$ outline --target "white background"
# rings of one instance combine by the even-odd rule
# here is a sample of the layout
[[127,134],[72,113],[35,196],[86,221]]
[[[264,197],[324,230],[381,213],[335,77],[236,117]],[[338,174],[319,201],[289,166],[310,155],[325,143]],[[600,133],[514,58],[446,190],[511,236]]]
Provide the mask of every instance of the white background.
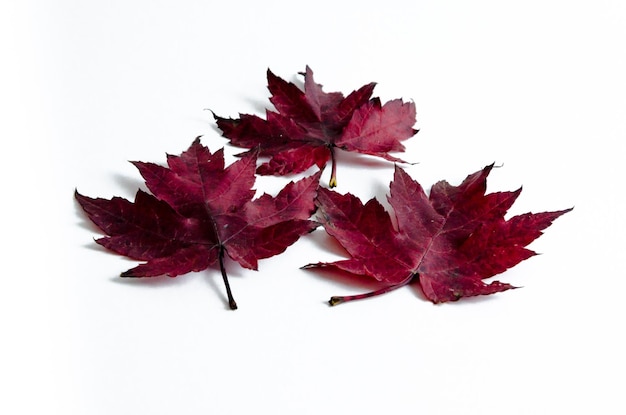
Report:
[[[0,323],[0,412],[8,414],[317,414],[321,413],[486,414],[622,413],[625,365],[624,352],[624,164],[626,129],[626,7],[624,1],[363,1],[351,3],[336,1],[8,1],[0,5],[0,121],[2,172]],[[164,162],[166,153],[180,154],[198,134],[213,151],[225,145],[207,108],[227,117],[242,112],[261,114],[267,104],[266,68],[293,82],[308,63],[327,90],[347,93],[370,81],[379,82],[374,94],[384,101],[400,97],[416,102],[420,133],[407,143],[408,172],[426,187],[443,178],[455,183],[492,161],[502,166],[489,179],[490,190],[524,189],[511,214],[575,207],[530,247],[542,253],[498,277],[523,289],[436,307],[408,288],[369,300],[330,308],[323,303],[331,296],[367,291],[372,285],[350,285],[298,267],[307,263],[343,257],[321,229],[299,241],[283,255],[261,261],[258,273],[227,264],[239,311],[226,310],[219,270],[171,278],[127,282],[117,276],[136,263],[103,251],[92,240],[100,235],[85,219],[72,198],[75,187],[88,196],[132,196],[142,181],[128,160]],[[383,198],[394,168],[386,162],[343,154],[340,159],[338,191]],[[258,180],[258,189],[278,188],[283,179]],[[226,147],[230,161],[238,149]]]

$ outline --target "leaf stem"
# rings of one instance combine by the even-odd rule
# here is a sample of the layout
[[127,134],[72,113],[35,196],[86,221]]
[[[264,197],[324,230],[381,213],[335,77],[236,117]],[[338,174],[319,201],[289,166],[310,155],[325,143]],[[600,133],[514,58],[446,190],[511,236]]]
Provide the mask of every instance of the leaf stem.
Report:
[[224,254],[225,248],[221,245],[219,253],[219,263],[221,272],[226,289],[228,300],[229,306],[231,310],[235,310],[238,308],[236,303],[233,297],[226,272],[224,265]]
[[333,188],[337,186],[336,171],[336,166],[335,147],[333,146],[329,146],[330,153],[331,157],[331,177],[329,183],[329,188]]
[[411,273],[408,277],[399,283],[394,285],[387,286],[377,290],[371,292],[360,294],[348,296],[332,296],[328,302],[330,306],[334,306],[338,304],[355,300],[358,300],[380,295],[389,292],[406,285],[413,280],[413,278],[418,274]]

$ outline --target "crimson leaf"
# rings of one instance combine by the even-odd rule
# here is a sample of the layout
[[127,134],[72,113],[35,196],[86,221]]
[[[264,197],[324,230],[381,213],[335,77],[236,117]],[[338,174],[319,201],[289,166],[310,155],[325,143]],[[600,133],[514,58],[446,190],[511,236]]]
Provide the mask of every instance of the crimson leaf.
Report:
[[237,308],[231,292],[224,266],[224,253],[244,267],[257,270],[257,259],[274,256],[282,252],[302,235],[316,229],[317,223],[308,220],[315,209],[314,200],[320,173],[288,184],[274,197],[266,194],[252,201],[255,191],[251,189],[255,180],[256,154],[252,153],[225,168],[223,149],[212,153],[196,139],[187,150],[179,156],[167,155],[168,168],[151,163],[132,162],[139,170],[152,194],[139,190],[133,202],[116,196],[110,200],[83,196],[76,191],[75,196],[87,215],[106,235],[96,242],[119,254],[145,262],[121,274],[122,277],[151,277],[165,274],[173,277],[193,271],[201,271],[218,262],[227,291],[230,309]]
[[317,198],[319,219],[326,231],[346,249],[351,258],[330,263],[309,264],[303,268],[325,267],[371,277],[386,284],[382,289],[365,294],[331,298],[330,305],[382,294],[417,280],[426,298],[435,303],[454,301],[462,297],[490,294],[516,288],[509,284],[496,281],[487,284],[483,280],[501,272],[536,254],[525,247],[538,237],[557,218],[572,209],[534,214],[528,213],[505,220],[504,216],[522,190],[486,194],[486,179],[493,164],[467,177],[460,186],[453,186],[444,181],[435,183],[428,197],[420,184],[410,178],[404,170],[396,167],[388,199],[395,215],[395,222],[375,198],[363,205],[359,199],[349,193],[344,195],[325,189],[319,189]]
[[405,103],[400,99],[393,100],[382,105],[380,99],[371,97],[376,83],[367,84],[345,97],[339,92],[324,93],[321,85],[315,83],[312,70],[307,66],[304,74],[304,91],[267,70],[268,88],[272,95],[270,99],[277,112],[266,110],[266,120],[255,115],[243,114],[237,119],[225,118],[214,115],[218,126],[233,145],[259,151],[259,156],[269,156],[269,161],[259,166],[257,173],[264,175],[281,175],[301,172],[314,165],[322,168],[331,159],[332,166],[330,187],[336,186],[336,171],[335,148],[376,156],[392,161],[403,161],[387,153],[405,151],[401,142],[416,134],[417,130],[412,128],[416,121],[415,105],[411,102]]

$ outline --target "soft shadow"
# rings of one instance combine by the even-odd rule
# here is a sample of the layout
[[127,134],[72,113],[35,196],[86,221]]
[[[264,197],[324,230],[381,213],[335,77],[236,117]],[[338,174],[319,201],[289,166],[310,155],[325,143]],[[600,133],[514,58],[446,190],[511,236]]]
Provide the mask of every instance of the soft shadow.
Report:
[[[496,296],[493,294],[489,295],[484,295],[469,297],[461,297],[458,301],[448,302],[444,304],[449,304],[452,306],[461,306],[464,304],[478,304],[492,301],[497,300]],[[498,294],[500,293],[495,293]]]
[[224,138],[223,133],[221,129],[219,128],[215,122],[213,122],[212,124],[211,122],[210,129],[214,131],[219,137]]
[[[207,285],[217,296],[222,302],[226,310],[231,310],[229,304],[225,286],[224,286],[223,281],[219,267],[219,263],[204,271],[202,271],[202,275],[203,281],[205,281]],[[240,278],[243,276],[242,269],[239,265],[226,256],[224,259],[224,264],[225,270],[230,282],[234,279]],[[232,296],[237,300],[236,294],[234,291]]]
[[[351,151],[342,150],[335,152],[339,163],[341,163],[346,166],[351,166],[361,168],[369,168],[378,169],[389,168],[389,166],[393,166],[394,162],[382,158],[377,156]],[[404,162],[398,161],[394,163],[403,168],[411,165],[418,164],[418,162],[407,160]],[[399,154],[390,154],[401,159],[404,153],[401,153]]]
[[297,86],[301,91],[304,91],[304,76],[305,70],[302,70],[295,74],[293,74],[288,82],[290,82]]
[[81,220],[77,223],[77,226],[83,229],[90,231],[90,232],[102,234],[102,231],[92,222],[88,220],[85,213],[81,210],[76,212],[78,217],[79,216]]
[[323,250],[340,256],[348,257],[349,255],[343,247],[339,243],[335,238],[329,235],[320,227],[315,231],[309,234],[306,238],[314,243],[318,247]]
[[145,287],[156,288],[179,285],[185,283],[185,279],[180,277],[187,277],[187,275],[183,275],[175,277],[170,277],[163,275],[164,276],[148,277],[143,277],[139,278],[133,277],[122,277],[118,276],[109,278],[111,281],[117,284],[139,287]]
[[111,281],[117,284],[136,287],[142,287],[154,289],[165,287],[177,286],[183,284],[193,276],[200,277],[222,302],[225,308],[230,310],[225,290],[223,286],[219,269],[209,268],[208,270],[171,277],[164,275],[153,277],[143,277],[139,278],[129,277],[122,277],[118,276],[110,278]]
[[221,280],[219,273],[217,270],[217,273],[213,272],[204,272],[203,279],[209,287],[217,296],[222,302],[225,309],[230,310],[226,293],[225,288],[222,284],[218,284],[217,279]]
[[253,109],[257,112],[259,116],[265,117],[266,111],[270,110],[271,111],[276,111],[276,110],[271,103],[272,102],[267,101],[257,100],[249,100],[250,103]]
[[146,192],[148,192],[147,188],[144,181],[135,177],[131,177],[120,174],[115,174],[113,177],[114,181],[128,194],[135,194],[140,189]]
[[408,285],[408,286],[417,298],[423,301],[425,301],[430,302],[424,294],[419,283],[419,278],[414,278]]
[[82,245],[83,248],[89,250],[103,253],[118,257],[120,257],[120,255],[115,253],[114,252],[107,249],[101,245],[96,242],[95,241],[96,237],[91,243]]
[[[493,294],[491,295],[484,295],[468,297],[463,297],[456,301],[451,301],[443,303],[433,304],[435,306],[444,306],[456,307],[463,306],[463,304],[478,304],[495,300],[497,300]],[[424,294],[419,283],[419,279],[415,278],[409,285],[411,289],[417,298],[423,301],[431,302]],[[501,293],[495,293],[498,294],[503,294]]]
[[[386,286],[387,284],[381,283],[370,277],[366,276],[356,275],[339,269],[317,268],[309,268],[304,270],[311,273],[316,277],[336,284],[340,289],[344,289],[367,292],[376,290]],[[333,295],[342,295],[340,292]]]
[[343,166],[367,169],[380,169],[389,168],[391,162],[374,156],[348,151],[342,150],[335,153],[338,166]]
[[371,185],[374,190],[373,194],[376,199],[384,206],[388,208],[387,210],[389,211],[389,208],[387,200],[387,196],[388,196],[390,192],[389,190],[389,186],[384,184],[380,182],[375,182]]

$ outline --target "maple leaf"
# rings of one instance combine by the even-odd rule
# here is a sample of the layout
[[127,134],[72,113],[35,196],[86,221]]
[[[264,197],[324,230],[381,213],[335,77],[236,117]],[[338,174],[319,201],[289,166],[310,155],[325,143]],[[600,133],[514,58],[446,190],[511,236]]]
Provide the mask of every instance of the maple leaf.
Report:
[[388,200],[393,210],[394,220],[375,198],[365,204],[349,193],[344,195],[325,189],[319,189],[317,199],[319,219],[326,231],[344,247],[351,258],[330,263],[310,264],[302,268],[326,267],[373,278],[386,284],[384,288],[365,294],[330,298],[330,305],[380,295],[417,280],[426,298],[435,303],[454,301],[462,297],[490,294],[516,288],[509,284],[496,281],[487,284],[483,280],[498,274],[537,253],[525,247],[540,235],[557,218],[572,209],[550,212],[522,214],[505,220],[504,215],[522,191],[486,193],[486,179],[494,165],[490,165],[466,178],[460,186],[453,186],[444,181],[434,184],[428,197],[420,184],[410,178],[405,171],[396,166]]
[[265,194],[254,200],[255,192],[252,188],[255,180],[256,154],[252,153],[225,168],[223,149],[212,154],[197,138],[181,156],[167,155],[168,168],[152,163],[134,162],[152,194],[139,190],[133,202],[116,196],[110,200],[83,196],[76,191],[75,197],[90,219],[108,236],[98,239],[97,243],[119,254],[145,262],[121,274],[122,277],[148,277],[166,275],[173,277],[193,271],[201,271],[218,262],[226,288],[230,309],[236,308],[224,266],[224,253],[244,267],[257,270],[257,259],[270,257],[282,252],[302,235],[315,229],[318,223],[308,220],[315,209],[314,201],[320,173],[286,185],[275,197]]
[[307,66],[304,74],[304,91],[294,84],[286,81],[275,75],[268,69],[267,74],[269,91],[272,95],[270,99],[277,111],[266,110],[266,120],[255,115],[243,114],[237,119],[214,116],[218,126],[233,145],[259,151],[259,155],[269,157],[269,161],[259,166],[257,173],[264,175],[281,175],[301,172],[316,164],[321,169],[330,159],[332,166],[329,187],[337,186],[335,150],[339,149],[376,156],[395,162],[403,162],[387,153],[405,151],[401,142],[416,134],[417,130],[412,128],[416,121],[415,105],[411,102],[405,103],[400,99],[393,100],[382,105],[380,99],[372,96],[375,83],[370,83],[354,91],[344,98],[343,94],[338,92],[325,93],[321,85],[314,82],[312,70]]

